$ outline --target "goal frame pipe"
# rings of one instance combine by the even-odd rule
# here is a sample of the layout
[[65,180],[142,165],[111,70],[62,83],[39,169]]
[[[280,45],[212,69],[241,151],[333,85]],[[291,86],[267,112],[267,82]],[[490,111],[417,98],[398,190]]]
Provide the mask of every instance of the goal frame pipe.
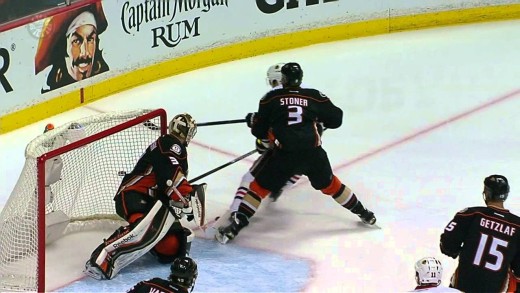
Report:
[[37,278],[36,284],[37,288],[37,292],[45,292],[45,229],[46,225],[45,220],[45,162],[50,159],[68,152],[79,147],[101,139],[128,128],[145,122],[153,118],[159,117],[161,122],[160,131],[161,135],[166,134],[167,130],[167,115],[165,109],[157,109],[148,113],[122,123],[100,132],[48,152],[42,155],[37,158],[37,190],[38,194],[37,209],[38,224],[37,241]]

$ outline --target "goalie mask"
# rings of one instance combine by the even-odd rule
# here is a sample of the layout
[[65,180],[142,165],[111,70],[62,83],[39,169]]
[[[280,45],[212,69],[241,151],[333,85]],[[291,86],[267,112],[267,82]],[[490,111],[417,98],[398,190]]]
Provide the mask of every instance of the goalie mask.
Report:
[[267,72],[267,81],[269,85],[273,88],[277,86],[281,85],[282,76],[281,71],[282,66],[286,63],[277,63],[277,64],[270,66]]
[[501,175],[491,175],[486,177],[484,181],[484,188],[483,195],[485,202],[490,200],[495,201],[504,201],[507,199],[510,189],[507,178]]
[[181,140],[185,146],[189,146],[188,145],[195,135],[197,131],[197,126],[195,121],[190,114],[185,113],[183,114],[178,114],[170,121],[169,126],[169,134],[174,136]]
[[179,257],[174,260],[170,268],[171,273],[168,278],[169,282],[176,284],[185,288],[193,290],[198,273],[197,265],[195,261],[189,257]]
[[418,285],[433,284],[440,285],[442,278],[442,274],[443,270],[441,262],[433,257],[425,257],[416,262],[415,266],[416,276],[416,281]]

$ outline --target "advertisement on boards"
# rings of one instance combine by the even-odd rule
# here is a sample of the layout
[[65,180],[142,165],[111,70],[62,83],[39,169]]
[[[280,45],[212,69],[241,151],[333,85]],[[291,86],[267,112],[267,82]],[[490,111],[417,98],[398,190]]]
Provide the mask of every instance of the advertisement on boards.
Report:
[[46,73],[46,84],[42,86],[41,93],[45,93],[97,75],[101,73],[109,71],[109,66],[105,60],[100,45],[108,25],[107,19],[102,7],[102,3],[98,2],[81,8],[49,17],[45,21],[39,37],[39,41],[35,57],[35,74],[40,74],[45,68],[51,67],[50,72]]

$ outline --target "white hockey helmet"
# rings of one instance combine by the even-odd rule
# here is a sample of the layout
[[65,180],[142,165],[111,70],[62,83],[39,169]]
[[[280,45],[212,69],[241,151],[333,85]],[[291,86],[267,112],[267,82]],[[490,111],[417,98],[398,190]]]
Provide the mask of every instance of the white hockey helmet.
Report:
[[441,284],[442,274],[443,270],[442,265],[440,261],[433,257],[426,257],[419,260],[415,263],[416,281],[418,285],[431,284],[436,284],[437,286]]
[[197,125],[195,121],[190,114],[184,113],[176,115],[170,122],[169,125],[169,134],[174,136],[181,140],[186,147],[193,138],[197,132]]
[[278,63],[274,65],[273,65],[268,68],[267,75],[267,81],[270,86],[274,88],[275,87],[279,85],[281,85],[281,81],[282,77],[281,70],[282,66],[286,63]]

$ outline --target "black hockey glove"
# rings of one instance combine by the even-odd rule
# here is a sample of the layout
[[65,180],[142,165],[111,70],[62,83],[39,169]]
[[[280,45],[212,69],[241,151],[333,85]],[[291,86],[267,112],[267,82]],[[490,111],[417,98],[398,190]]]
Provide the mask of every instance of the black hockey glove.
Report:
[[255,146],[258,153],[262,154],[270,148],[270,144],[269,140],[265,139],[256,139],[255,142]]
[[252,128],[252,127],[256,122],[257,116],[256,118],[257,113],[255,112],[251,113],[248,113],[245,118],[247,126],[250,128]]

